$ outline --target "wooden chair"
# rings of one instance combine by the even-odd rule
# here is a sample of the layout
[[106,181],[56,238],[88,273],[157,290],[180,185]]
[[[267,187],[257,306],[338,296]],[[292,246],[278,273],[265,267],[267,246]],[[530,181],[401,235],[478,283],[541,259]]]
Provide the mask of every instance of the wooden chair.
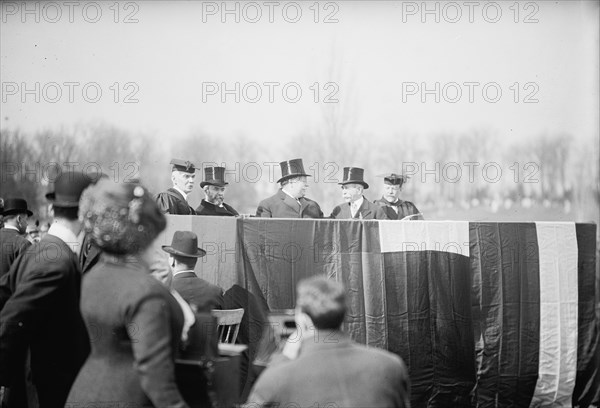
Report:
[[219,343],[235,344],[239,332],[240,324],[244,314],[244,308],[239,309],[223,310],[212,310],[210,314],[217,318],[217,327]]

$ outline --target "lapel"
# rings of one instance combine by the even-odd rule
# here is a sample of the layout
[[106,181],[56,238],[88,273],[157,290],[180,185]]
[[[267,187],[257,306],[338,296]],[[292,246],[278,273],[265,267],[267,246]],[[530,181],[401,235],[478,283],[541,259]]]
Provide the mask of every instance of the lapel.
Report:
[[303,197],[299,199],[301,203],[300,214],[301,215],[303,214],[304,210],[308,207],[309,201]]
[[286,205],[292,209],[295,213],[300,214],[300,208],[298,204],[298,202],[291,197],[282,190],[280,190],[280,197]]
[[363,196],[363,202],[356,213],[356,216],[353,218],[360,218],[360,215],[362,215],[362,218],[365,219],[372,213],[368,200]]

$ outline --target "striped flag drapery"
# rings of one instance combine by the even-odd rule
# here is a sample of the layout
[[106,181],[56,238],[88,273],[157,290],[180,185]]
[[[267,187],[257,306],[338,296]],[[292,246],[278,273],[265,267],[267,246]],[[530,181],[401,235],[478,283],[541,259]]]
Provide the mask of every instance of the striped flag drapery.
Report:
[[[600,355],[597,308],[596,225],[568,223],[492,223],[419,221],[415,222],[380,221],[251,219],[226,220],[228,232],[233,221],[236,225],[234,238],[227,234],[228,249],[234,240],[237,257],[215,253],[213,258],[198,266],[197,273],[216,282],[235,282],[265,299],[271,309],[293,308],[295,301],[295,286],[299,279],[321,273],[346,285],[349,308],[344,327],[356,341],[387,349],[400,355],[408,365],[412,383],[411,398],[413,407],[586,407],[598,399]],[[210,235],[197,220],[210,217],[195,217],[193,228]],[[232,275],[216,277],[212,271],[217,263],[220,274]],[[215,230],[217,221],[211,220],[210,230]]]

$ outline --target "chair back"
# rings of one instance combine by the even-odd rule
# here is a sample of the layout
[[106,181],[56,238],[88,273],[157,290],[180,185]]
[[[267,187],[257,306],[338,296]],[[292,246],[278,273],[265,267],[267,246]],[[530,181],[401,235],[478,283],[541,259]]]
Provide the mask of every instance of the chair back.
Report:
[[220,343],[227,343],[231,344],[235,343],[239,332],[240,324],[244,314],[244,308],[239,309],[221,310],[212,310],[211,313],[217,320],[217,328],[219,340]]

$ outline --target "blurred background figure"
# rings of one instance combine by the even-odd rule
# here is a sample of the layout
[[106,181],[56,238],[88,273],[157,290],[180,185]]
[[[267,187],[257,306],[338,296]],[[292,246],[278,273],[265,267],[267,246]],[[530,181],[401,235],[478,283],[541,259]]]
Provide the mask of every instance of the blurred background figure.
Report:
[[137,183],[117,183],[104,179],[88,190],[82,199],[81,213],[86,232],[102,252],[100,260],[83,278],[81,293],[81,313],[90,334],[92,350],[76,379],[67,400],[70,404],[87,406],[108,401],[118,401],[124,405],[166,407],[187,407],[175,382],[174,360],[181,341],[194,321],[194,315],[183,299],[174,297],[168,289],[150,275],[146,251],[166,225],[166,220],[149,192]]
[[33,244],[39,242],[40,240],[39,221],[40,220],[34,220],[36,221],[32,224],[28,225],[26,231],[26,237],[29,242]]
[[345,289],[342,284],[319,276],[300,281],[297,288],[297,298],[295,318],[298,330],[287,342],[280,359],[275,358],[258,379],[249,397],[247,407],[296,406],[391,407],[405,408],[410,406],[409,381],[408,370],[399,356],[381,349],[369,348],[353,341],[340,329],[346,313]]
[[4,220],[4,224],[0,231],[0,277],[7,273],[10,266],[20,253],[24,252],[32,243],[26,239],[26,235],[28,224],[28,218],[33,214],[28,208],[27,202],[23,199],[19,198],[9,198],[4,201],[4,207],[1,213]]

